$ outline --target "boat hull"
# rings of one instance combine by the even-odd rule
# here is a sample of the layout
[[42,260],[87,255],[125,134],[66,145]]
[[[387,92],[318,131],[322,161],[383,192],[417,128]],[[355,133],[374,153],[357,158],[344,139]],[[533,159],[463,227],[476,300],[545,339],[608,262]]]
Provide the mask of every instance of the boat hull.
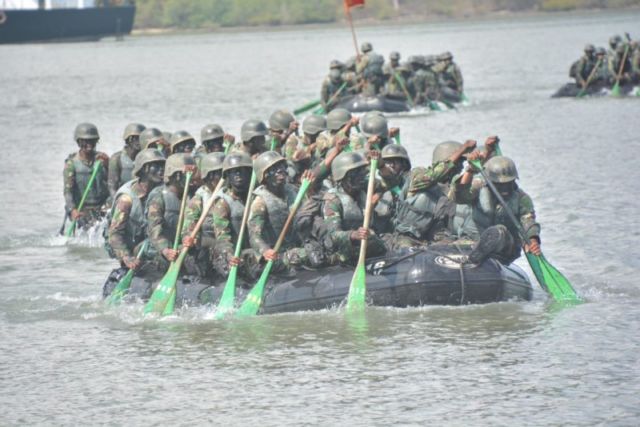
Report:
[[110,36],[117,36],[129,34],[132,30],[135,12],[135,5],[96,8],[72,9],[18,10],[3,10],[4,21],[0,26],[0,44],[65,41],[83,41],[98,40],[103,37]]
[[[551,98],[572,97],[576,97],[581,90],[576,83],[567,83],[556,91]],[[585,95],[592,97],[601,97],[610,95],[611,89],[609,86],[599,85],[593,85],[587,88]],[[620,94],[623,96],[628,96],[633,95],[634,84],[620,85]]]
[[[369,305],[399,307],[430,305],[453,305],[478,304],[512,300],[530,300],[532,296],[532,286],[526,274],[516,265],[505,266],[494,260],[488,260],[480,265],[465,264],[463,269],[459,263],[463,255],[456,247],[449,245],[438,245],[416,253],[399,253],[393,256],[370,261],[367,266],[367,301]],[[273,276],[267,287],[261,310],[262,314],[328,309],[339,305],[346,301],[354,267],[336,266],[316,271],[301,270],[291,277]],[[184,276],[178,279],[176,305],[194,306],[211,304],[217,305],[225,282],[213,284],[194,276]],[[134,277],[128,299],[148,299],[154,284],[158,281]],[[104,297],[108,296],[126,270],[118,269],[112,272],[103,288]],[[248,292],[248,283],[237,287],[236,304],[240,304]]]

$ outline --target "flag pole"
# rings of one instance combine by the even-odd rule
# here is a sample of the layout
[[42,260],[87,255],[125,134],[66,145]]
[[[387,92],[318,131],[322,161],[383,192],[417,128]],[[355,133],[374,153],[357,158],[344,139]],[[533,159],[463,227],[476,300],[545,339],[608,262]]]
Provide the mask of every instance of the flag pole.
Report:
[[348,0],[345,0],[344,3],[345,13],[350,26],[353,41],[356,53],[356,58],[360,60],[360,54],[359,50],[355,31],[349,5]]

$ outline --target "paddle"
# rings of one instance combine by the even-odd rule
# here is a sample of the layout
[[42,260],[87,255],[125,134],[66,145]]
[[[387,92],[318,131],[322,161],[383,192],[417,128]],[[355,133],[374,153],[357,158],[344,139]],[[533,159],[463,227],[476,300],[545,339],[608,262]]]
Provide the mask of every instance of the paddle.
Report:
[[[537,255],[524,251],[533,272],[541,287],[557,301],[576,303],[581,302],[580,298],[576,293],[569,281],[550,263],[546,259],[543,254]],[[479,160],[470,161],[474,167],[479,170],[486,183],[507,214],[509,218],[516,227],[524,245],[528,240],[525,232],[522,226],[493,184],[486,175]]]
[[394,72],[394,77],[400,86],[405,95],[406,98],[409,103],[411,108],[415,108],[415,103],[413,99],[410,95],[402,78],[398,73],[399,72]]
[[581,98],[584,97],[587,93],[586,91],[601,64],[602,60],[602,58],[598,58],[598,59],[593,69],[590,73],[582,88],[575,97]]
[[629,43],[627,43],[625,47],[625,50],[619,68],[616,78],[616,81],[611,91],[611,95],[615,97],[619,97],[621,96],[620,87],[620,81],[629,50]]
[[[365,304],[366,286],[366,272],[365,267],[367,243],[368,240],[361,240],[360,247],[359,258],[352,279],[348,295],[346,309],[349,311],[364,309]],[[364,216],[363,227],[368,230],[369,228],[373,205],[372,200],[374,192],[375,182],[375,172],[377,169],[378,160],[377,155],[371,158],[369,178]]]
[[[235,289],[237,280],[238,266],[234,265],[230,269],[228,277],[218,306],[215,318],[221,319],[233,309],[235,298]],[[250,183],[244,210],[242,220],[234,253],[234,257],[239,257],[241,253],[242,249],[246,224],[248,219],[253,192],[256,182],[256,174],[253,172]]]
[[[154,312],[159,313],[165,310],[171,299],[182,263],[186,255],[186,251],[181,251],[177,259],[172,262],[167,271],[152,294],[144,309],[145,314]],[[173,250],[177,250],[179,246],[182,227],[182,223],[184,219],[184,213],[188,197],[188,193],[192,172],[187,170],[177,226],[174,239]]]
[[[81,211],[84,205],[87,196],[92,187],[95,180],[97,174],[100,169],[101,165],[101,161],[95,158],[92,173],[86,186],[80,201],[76,209],[79,213]],[[77,219],[74,219],[66,233],[66,237],[70,237],[74,234],[77,223]]]
[[[345,81],[326,103],[327,108],[330,107],[347,85],[347,82]],[[315,114],[321,115],[326,113],[326,111],[325,107],[321,106],[317,109],[312,113]]]
[[59,230],[59,233],[57,233],[61,236],[64,236],[65,232],[66,223],[68,215],[66,211],[64,213],[63,222]]
[[312,101],[311,101],[304,105],[294,110],[293,113],[294,115],[298,115],[310,110],[316,107],[321,103],[320,99]]
[[[128,291],[135,273],[135,270],[129,269],[126,274],[122,277],[116,286],[107,300],[108,305],[112,306],[119,304],[121,300]],[[146,239],[136,255],[136,259],[140,259],[148,247],[149,241]]]
[[[239,317],[243,317],[256,315],[262,303],[265,286],[268,280],[274,262],[270,260],[267,263],[258,281],[254,286],[240,307],[236,314]],[[301,185],[283,228],[273,249],[277,253],[284,241],[288,230],[299,207],[308,188],[312,181],[306,178],[303,178]]]

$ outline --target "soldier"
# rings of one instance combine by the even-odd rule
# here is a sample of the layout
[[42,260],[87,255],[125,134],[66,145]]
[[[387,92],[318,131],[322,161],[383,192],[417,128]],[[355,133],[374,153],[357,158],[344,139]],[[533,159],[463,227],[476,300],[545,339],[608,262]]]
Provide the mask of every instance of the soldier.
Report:
[[344,66],[340,61],[334,60],[331,61],[329,74],[323,81],[321,88],[321,95],[320,93],[321,104],[325,112],[330,111],[347,92],[342,86],[346,82],[343,78]]
[[451,206],[445,190],[438,183],[449,183],[456,173],[461,172],[464,160],[463,155],[476,147],[476,141],[468,141],[462,144],[452,141],[447,141],[437,145],[434,150],[432,158],[432,165],[428,168],[419,167],[413,169],[400,194],[393,223],[398,234],[395,239],[394,246],[399,247],[407,247],[420,246],[427,242],[431,242],[441,240],[448,235],[447,230],[449,210]]
[[630,43],[631,49],[629,54],[631,57],[631,71],[632,79],[633,83],[640,83],[640,43],[636,40]]
[[269,130],[272,140],[275,140],[276,144],[273,151],[279,152],[284,155],[284,145],[291,145],[296,148],[298,142],[297,132],[299,125],[292,114],[285,110],[276,110],[270,117],[268,122],[269,126]]
[[[81,123],[75,127],[74,135],[79,151],[68,156],[65,162],[63,173],[65,208],[67,215],[73,220],[77,220],[78,227],[88,228],[100,219],[103,215],[102,208],[109,198],[108,179],[108,167],[109,157],[104,153],[96,151],[96,146],[99,140],[99,135],[96,126],[90,123]],[[82,209],[78,211],[78,206],[87,187],[96,161],[101,162],[101,166],[87,195]]]
[[141,132],[145,130],[145,126],[138,123],[131,123],[125,127],[123,138],[125,142],[125,146],[122,150],[115,153],[111,156],[109,163],[109,170],[108,183],[110,196],[112,199],[121,186],[132,179],[132,172],[134,165],[134,161],[141,148],[140,139],[139,139]]
[[411,81],[412,73],[410,68],[403,66],[398,66],[393,69],[393,72],[386,81],[384,93],[387,97],[403,100],[407,100],[410,104],[414,104],[414,99],[415,89],[411,86],[412,80]]
[[185,184],[186,184],[186,171],[196,172],[195,158],[186,153],[176,153],[168,157],[165,164],[164,177],[164,185],[154,188],[149,195],[145,208],[145,214],[147,225],[147,234],[152,248],[157,255],[155,259],[158,270],[165,271],[169,263],[177,259],[178,251],[173,249],[173,246],[178,225],[179,213]]
[[255,119],[251,119],[244,122],[241,128],[241,143],[237,143],[234,147],[234,151],[241,151],[246,153],[253,159],[266,150],[265,143],[265,138],[269,133],[267,127],[264,122]]
[[[305,264],[316,268],[324,263],[324,258],[320,248],[307,248],[303,247],[292,227],[288,230],[279,255],[273,248],[286,222],[290,209],[294,202],[297,194],[296,188],[287,183],[287,164],[285,158],[273,151],[268,151],[263,153],[255,160],[254,165],[257,181],[261,185],[254,191],[255,197],[250,208],[250,215],[248,223],[249,240],[257,260],[272,261],[277,261],[274,265],[274,271],[286,270]],[[304,176],[308,178],[313,178],[309,171]]]
[[[212,152],[202,156],[198,169],[202,178],[202,184],[190,200],[185,211],[184,223],[182,231],[182,239],[185,246],[194,247],[194,241],[189,237],[202,213],[204,207],[211,197],[222,176],[223,161],[225,157],[224,153],[218,152]],[[192,254],[187,257],[185,264],[190,274],[196,274],[202,277],[210,276],[212,272],[209,266],[214,251],[215,243],[212,215],[208,215],[196,239],[198,246],[191,250]]]
[[381,159],[378,172],[379,177],[378,186],[375,199],[376,201],[374,212],[375,216],[373,223],[375,231],[379,235],[390,233],[394,231],[392,220],[395,215],[396,207],[398,200],[406,181],[408,181],[411,168],[411,164],[409,156],[405,148],[396,144],[391,144],[384,147],[381,152]]
[[632,68],[627,44],[620,42],[617,46],[614,54],[608,58],[608,70],[610,82],[613,85],[618,79],[618,75],[620,72],[620,77],[619,81],[620,85],[630,84],[632,80],[631,74]]
[[591,44],[587,44],[584,49],[584,54],[576,64],[575,74],[576,84],[581,88],[586,88],[586,83],[589,78],[593,69],[596,65],[597,59],[595,53],[595,47]]
[[324,196],[321,211],[327,230],[326,236],[323,243],[326,250],[329,254],[330,263],[335,264],[339,262],[353,264],[358,257],[359,248],[361,240],[368,240],[367,251],[367,257],[383,255],[385,251],[385,244],[374,231],[363,227],[367,192],[369,168],[368,162],[364,154],[360,152],[340,153],[331,164],[333,182],[336,183],[336,188],[330,189]]
[[187,131],[181,130],[176,132],[171,135],[170,142],[171,154],[181,153],[185,153],[189,154],[193,152],[196,145],[196,141]]
[[394,75],[396,70],[400,65],[400,59],[401,57],[398,51],[392,51],[389,56],[389,63],[384,65],[383,69],[383,73],[388,83],[392,79]]
[[425,70],[425,61],[424,57],[416,55],[408,57],[408,67],[410,75],[406,82],[406,86],[413,98],[413,102],[418,105],[421,105],[424,101],[426,89],[426,82],[427,74]]
[[505,264],[509,264],[519,257],[521,253],[520,247],[524,245],[526,251],[540,256],[540,226],[536,221],[535,211],[531,198],[515,183],[518,176],[516,166],[511,159],[501,156],[496,156],[487,161],[484,168],[489,178],[505,201],[507,206],[519,221],[526,234],[527,241],[523,242],[516,226],[509,218],[504,208],[497,200],[491,190],[486,184],[479,188],[471,185],[475,171],[469,170],[462,176],[459,183],[455,184],[455,202],[467,204],[472,207],[472,218],[477,230],[476,234],[472,237],[479,240],[468,257],[469,262],[476,264],[482,263],[486,258],[493,257]]
[[203,127],[201,131],[201,144],[196,151],[196,155],[218,152],[225,152],[228,146],[233,145],[235,141],[235,136],[225,133],[222,127],[217,124],[210,124]]
[[600,61],[597,71],[596,71],[592,80],[591,86],[599,85],[603,86],[608,84],[609,80],[609,67],[605,49],[601,47],[596,49],[596,65]]
[[435,56],[426,56],[424,64],[424,75],[423,92],[421,102],[430,101],[436,101],[441,99],[442,95],[437,73],[433,70],[437,63]]
[[388,123],[385,117],[380,112],[369,112],[362,117],[361,122],[361,133],[366,142],[364,147],[358,147],[352,146],[353,151],[363,148],[366,150],[381,150],[390,143],[389,138],[391,138],[398,134],[399,130],[398,128],[388,128]]
[[365,41],[361,46],[362,53],[356,61],[356,74],[363,83],[362,93],[367,96],[376,96],[381,92],[385,82],[383,71],[384,61],[384,57],[374,52],[371,43]]
[[[132,172],[134,179],[124,184],[115,194],[113,206],[110,212],[105,245],[110,256],[117,259],[123,267],[135,270],[140,267],[141,261],[135,257],[146,236],[144,209],[148,194],[156,187],[162,184],[163,179],[165,159],[157,149],[145,149],[140,152],[136,158]],[[148,255],[151,251],[147,250],[147,260],[153,257]]]
[[309,169],[315,159],[317,141],[320,134],[326,130],[326,119],[322,116],[313,114],[305,118],[302,124],[303,137],[296,140],[294,146],[294,141],[288,141],[284,151],[286,159],[294,166],[297,176],[301,175],[304,170]]
[[140,135],[140,143],[142,149],[147,149],[152,148],[157,150],[162,153],[165,158],[168,157],[170,148],[168,142],[165,138],[163,132],[156,128],[146,128]]
[[610,57],[615,55],[617,48],[620,44],[623,44],[623,40],[621,36],[619,35],[614,35],[609,38],[609,46],[610,48],[608,52],[608,56]]
[[[227,155],[223,163],[223,177],[225,181],[225,185],[221,192],[215,195],[216,200],[212,209],[213,229],[216,242],[213,253],[212,266],[220,276],[227,276],[231,265],[240,265],[241,259],[234,257],[235,246],[238,240],[249,189],[253,168],[252,160],[245,152],[235,152]],[[251,261],[255,259],[245,232],[242,247],[242,259],[249,262],[244,263],[240,273],[245,274],[252,265]]]
[[[327,131],[323,132],[317,139],[316,151],[319,158],[324,158],[329,149],[335,146],[337,138],[345,137],[349,139],[351,146],[356,147],[363,147],[365,143],[361,134],[351,132],[352,128],[358,125],[359,121],[359,117],[353,117],[350,111],[343,108],[336,108],[327,114],[326,119],[326,123]],[[346,151],[351,149],[349,146]]]
[[450,52],[446,52],[438,56],[439,63],[434,67],[434,71],[437,72],[440,89],[443,96],[454,101],[460,101],[464,90],[463,83],[463,79],[459,66],[453,61],[453,57]]

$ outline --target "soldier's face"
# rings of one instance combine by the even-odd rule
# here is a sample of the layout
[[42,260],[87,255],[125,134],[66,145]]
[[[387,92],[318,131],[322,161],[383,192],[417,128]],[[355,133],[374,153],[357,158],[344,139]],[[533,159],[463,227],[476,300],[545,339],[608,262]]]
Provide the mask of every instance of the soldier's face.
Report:
[[174,147],[174,153],[192,153],[195,147],[195,141],[191,140],[188,140],[179,144]]
[[367,188],[368,182],[368,169],[366,166],[362,166],[354,170],[348,172],[346,178],[348,184],[352,189],[357,190],[363,190]]
[[239,167],[231,170],[227,172],[227,178],[232,188],[237,192],[245,193],[248,189],[252,172],[252,169],[248,167]]
[[284,186],[287,180],[287,167],[286,162],[280,162],[269,169],[265,174],[267,186],[271,188],[280,188]]
[[81,151],[88,155],[93,155],[96,151],[96,147],[98,140],[79,139],[78,142]]
[[136,152],[140,152],[141,148],[139,137],[134,135],[135,136],[130,136],[127,140],[127,145],[128,145]]
[[383,160],[383,166],[380,170],[381,175],[386,178],[392,176],[398,176],[404,171],[405,167],[405,163],[404,159],[400,158],[392,158]]
[[205,141],[203,144],[205,148],[208,153],[215,152],[223,152],[223,137],[219,137],[221,138],[217,138]]
[[515,181],[510,181],[512,182],[500,183],[494,183],[494,185],[499,194],[503,197],[507,198],[511,196],[514,191],[515,187]]
[[163,182],[164,170],[164,162],[154,162],[149,164],[145,165],[145,171],[150,181],[156,184],[159,184]]

